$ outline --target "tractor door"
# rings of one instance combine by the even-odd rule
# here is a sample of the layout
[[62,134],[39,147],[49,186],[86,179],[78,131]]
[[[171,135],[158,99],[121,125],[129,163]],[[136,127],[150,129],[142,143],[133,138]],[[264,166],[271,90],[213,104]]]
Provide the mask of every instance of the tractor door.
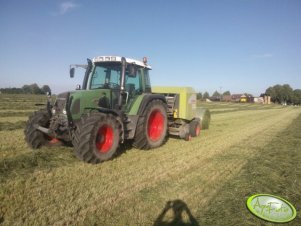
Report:
[[128,65],[128,67],[126,71],[125,82],[125,90],[127,94],[127,96],[125,104],[124,109],[128,109],[126,108],[131,105],[131,104],[135,98],[143,93],[143,89],[141,79],[142,78],[141,74],[141,70],[133,70],[129,68],[133,66],[132,65]]

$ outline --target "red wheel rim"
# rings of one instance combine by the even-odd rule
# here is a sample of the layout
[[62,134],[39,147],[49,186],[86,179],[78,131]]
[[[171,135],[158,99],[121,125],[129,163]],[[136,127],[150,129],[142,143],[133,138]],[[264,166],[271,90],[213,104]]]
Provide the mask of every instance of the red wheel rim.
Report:
[[61,141],[56,138],[52,138],[49,142],[49,144],[55,144],[60,142]]
[[199,123],[196,127],[195,132],[196,136],[199,136],[200,132],[201,129]]
[[103,153],[107,153],[111,148],[113,144],[114,135],[112,126],[104,125],[103,126],[99,128],[97,135],[96,142],[96,146],[99,152]]
[[156,141],[160,139],[163,133],[164,127],[164,117],[160,110],[155,110],[150,114],[148,122],[148,136],[152,141]]

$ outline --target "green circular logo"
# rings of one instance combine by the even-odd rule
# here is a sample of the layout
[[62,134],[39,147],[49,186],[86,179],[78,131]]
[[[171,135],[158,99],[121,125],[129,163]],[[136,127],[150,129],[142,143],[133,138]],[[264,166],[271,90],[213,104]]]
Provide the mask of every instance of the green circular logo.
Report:
[[282,198],[273,195],[265,194],[257,194],[248,198],[247,202],[247,206],[250,211],[256,216],[267,221],[279,223],[283,223],[291,221],[296,217],[296,210],[293,205],[286,200]]

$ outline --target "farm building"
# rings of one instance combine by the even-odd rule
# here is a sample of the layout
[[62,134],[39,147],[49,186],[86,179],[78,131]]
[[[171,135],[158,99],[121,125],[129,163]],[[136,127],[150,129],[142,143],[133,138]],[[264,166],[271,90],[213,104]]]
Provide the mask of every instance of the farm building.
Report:
[[254,103],[259,103],[263,104],[264,102],[264,98],[262,97],[254,97]]
[[248,94],[232,94],[231,97],[231,101],[235,102],[246,103],[253,103],[254,101],[254,97],[252,95]]
[[243,94],[232,94],[231,97],[231,101],[234,102],[239,102],[241,97]]
[[271,104],[271,97],[267,95],[264,95],[263,98],[263,103],[266,104]]
[[231,101],[231,95],[223,95],[222,97],[222,101],[229,102]]

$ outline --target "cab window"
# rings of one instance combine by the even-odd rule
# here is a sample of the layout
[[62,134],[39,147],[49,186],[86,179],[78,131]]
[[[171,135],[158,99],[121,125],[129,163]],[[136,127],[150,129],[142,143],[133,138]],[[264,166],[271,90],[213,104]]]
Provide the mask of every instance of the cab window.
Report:
[[111,63],[110,64],[98,65],[95,66],[92,76],[90,85],[90,89],[107,88],[120,88],[120,65],[116,65]]

